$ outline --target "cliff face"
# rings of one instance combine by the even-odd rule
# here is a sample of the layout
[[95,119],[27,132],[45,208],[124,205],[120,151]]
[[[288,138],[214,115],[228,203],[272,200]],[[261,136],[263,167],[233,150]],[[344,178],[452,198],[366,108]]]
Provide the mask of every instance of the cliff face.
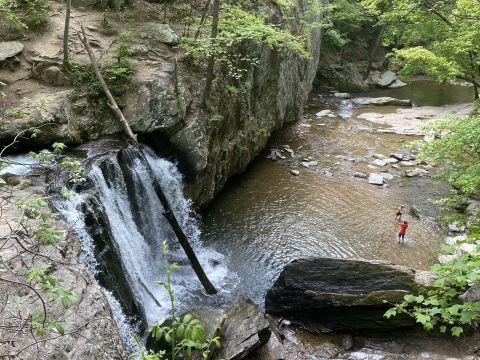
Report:
[[319,29],[312,34],[311,58],[303,59],[292,53],[280,54],[270,49],[266,45],[248,44],[245,49],[246,53],[259,59],[258,66],[252,68],[242,83],[233,93],[226,92],[216,95],[219,99],[218,115],[214,117],[207,117],[196,114],[189,123],[171,138],[172,143],[185,155],[188,184],[188,193],[199,206],[203,205],[213,198],[231,176],[243,172],[251,160],[264,148],[271,133],[285,123],[298,120],[309,94],[316,72],[320,51],[321,33]]
[[[216,81],[225,82],[212,96],[216,108],[207,114],[199,107],[204,87],[203,73],[193,71],[181,58],[185,55],[175,46],[180,39],[169,26],[143,20],[130,20],[125,24],[123,17],[109,19],[108,27],[117,31],[105,31],[104,18],[100,12],[72,8],[72,19],[85,25],[91,42],[95,45],[96,56],[104,61],[116,61],[103,58],[106,51],[116,44],[119,32],[128,29],[132,34],[132,55],[137,63],[134,81],[119,103],[134,132],[139,134],[140,138],[161,151],[167,150],[178,158],[188,181],[188,193],[199,206],[205,205],[222,188],[229,177],[242,171],[266,144],[271,133],[287,122],[297,120],[303,108],[315,76],[320,53],[321,31],[315,29],[311,35],[310,57],[306,59],[292,53],[280,53],[262,44],[246,42],[238,52],[257,59],[257,66],[251,66],[240,82],[227,86],[228,80],[219,75]],[[56,141],[73,144],[84,143],[102,137],[120,134],[122,130],[101,99],[89,97],[89,89],[81,91],[72,88],[71,81],[62,70],[61,57],[62,17],[53,17],[50,31],[23,42],[24,47],[14,60],[5,60],[7,66],[0,67],[0,81],[7,85],[1,89],[6,95],[2,102],[6,108],[21,109],[22,116],[8,118],[1,123],[0,143],[8,143],[21,130],[34,126],[42,131],[28,143],[46,146]],[[76,36],[70,34],[70,48],[74,62],[87,63],[88,59]]]

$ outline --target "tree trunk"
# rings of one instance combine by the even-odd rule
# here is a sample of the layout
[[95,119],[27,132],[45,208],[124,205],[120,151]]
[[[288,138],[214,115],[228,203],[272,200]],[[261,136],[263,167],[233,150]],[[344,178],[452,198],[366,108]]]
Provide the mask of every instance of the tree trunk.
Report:
[[363,80],[365,80],[369,77],[373,64],[376,54],[380,46],[382,37],[384,32],[386,28],[386,24],[382,24],[379,31],[372,48],[369,56],[369,60],[366,72],[364,76]]
[[[206,275],[197,258],[193,249],[189,243],[187,238],[176,217],[172,210],[168,201],[158,181],[155,184],[155,190],[165,210],[164,216],[166,217],[178,239],[200,281],[208,294],[215,294],[217,291]],[[81,27],[83,39],[79,32],[77,34],[86,49],[89,56],[96,75],[101,84],[102,88],[107,96],[109,102],[109,106],[112,110],[122,125],[127,136],[132,140],[135,147],[137,147],[145,163],[148,167],[148,162],[144,154],[137,141],[137,140],[123,114],[117,105],[115,100],[111,94],[105,81],[101,73],[97,62],[87,39],[83,25]],[[149,170],[153,173],[152,169]]]
[[[203,106],[206,106],[210,98],[211,91],[214,74],[215,56],[212,54],[209,59],[208,63],[207,76],[206,82],[203,99]],[[218,30],[219,6],[220,0],[214,0],[213,6],[212,23],[211,36],[212,46],[214,45],[217,36]]]
[[63,49],[63,68],[66,69],[68,68],[68,59],[69,53],[68,46],[69,30],[70,18],[71,4],[71,0],[66,0],[66,8],[65,23],[64,28]]
[[[159,182],[157,180],[154,185],[156,193],[165,210],[164,216],[169,222],[179,242],[186,254],[197,276],[204,288],[207,294],[216,294],[217,290],[207,277],[195,253],[188,240],[188,238],[181,227],[161,187]],[[149,164],[141,148],[138,147],[145,164]],[[153,173],[152,169],[149,170]]]
[[207,2],[203,10],[201,20],[194,37],[196,39],[198,38],[204,25],[206,19],[209,11],[211,0],[207,0]]
[[123,114],[119,108],[115,100],[111,94],[109,89],[101,73],[97,62],[95,56],[86,36],[85,30],[82,24],[81,29],[83,35],[83,39],[79,32],[77,34],[80,40],[85,47],[89,56],[93,68],[97,78],[101,84],[102,88],[106,95],[108,100],[108,105],[121,124],[125,133],[130,140],[136,145],[138,145],[136,135],[134,135],[128,123]]
[[479,92],[479,88],[478,84],[473,84],[474,90],[474,94],[475,100],[478,100],[480,97]]

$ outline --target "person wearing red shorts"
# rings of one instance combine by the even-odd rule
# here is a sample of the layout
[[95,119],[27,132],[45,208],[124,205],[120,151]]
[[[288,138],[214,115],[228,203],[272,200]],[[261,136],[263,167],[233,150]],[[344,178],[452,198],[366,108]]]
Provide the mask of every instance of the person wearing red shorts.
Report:
[[407,229],[409,225],[408,221],[399,222],[397,221],[396,223],[400,228],[398,236],[398,243],[405,242],[405,237]]

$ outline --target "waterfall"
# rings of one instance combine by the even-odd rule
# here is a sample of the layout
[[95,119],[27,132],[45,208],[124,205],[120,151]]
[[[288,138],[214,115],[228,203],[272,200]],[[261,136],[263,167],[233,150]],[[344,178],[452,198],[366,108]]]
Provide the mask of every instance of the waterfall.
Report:
[[[118,151],[111,151],[100,155],[90,154],[86,170],[88,187],[68,200],[56,198],[54,204],[76,233],[82,244],[81,260],[108,291],[107,296],[114,313],[121,310],[127,314],[117,314],[116,319],[121,321],[135,314],[139,314],[145,325],[150,325],[163,316],[168,316],[169,307],[168,294],[156,281],[165,279],[161,246],[165,240],[169,247],[169,260],[177,262],[181,269],[173,274],[172,282],[176,297],[176,307],[180,313],[189,309],[213,306],[230,293],[227,284],[234,286],[235,280],[225,267],[223,255],[201,245],[199,222],[192,210],[190,201],[183,195],[183,179],[175,164],[159,157],[148,148],[144,148],[145,158],[140,155],[137,149],[131,147]],[[220,296],[208,297],[205,293],[167,221],[162,214],[164,210],[154,188],[155,182],[159,182],[179,222],[196,252],[200,262],[210,279],[220,290]]]

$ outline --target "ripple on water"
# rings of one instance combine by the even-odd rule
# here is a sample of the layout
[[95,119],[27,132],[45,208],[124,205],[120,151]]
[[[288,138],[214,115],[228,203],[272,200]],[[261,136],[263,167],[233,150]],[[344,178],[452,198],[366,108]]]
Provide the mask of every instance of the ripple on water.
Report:
[[[241,289],[245,291],[259,303],[263,303],[263,296],[285,264],[297,258],[317,256],[348,258],[380,259],[416,268],[427,268],[435,260],[442,237],[431,222],[412,220],[405,245],[397,245],[397,227],[394,222],[394,209],[401,204],[415,204],[423,214],[434,216],[437,211],[428,200],[444,192],[429,178],[405,179],[396,178],[389,186],[375,187],[360,179],[353,179],[350,174],[354,171],[373,172],[367,166],[369,161],[373,161],[372,154],[378,152],[387,154],[402,147],[410,138],[389,134],[375,134],[376,125],[368,124],[354,116],[350,120],[326,119],[327,126],[306,128],[296,124],[281,130],[271,145],[278,148],[283,144],[289,144],[294,150],[298,159],[309,157],[319,161],[318,167],[312,171],[299,167],[301,174],[297,177],[290,175],[290,169],[295,163],[281,164],[260,158],[251,165],[247,173],[238,180],[242,186],[232,184],[221,194],[203,215],[203,241],[226,255],[229,268],[238,274]],[[324,169],[330,169],[335,177],[322,176]],[[352,157],[361,160],[354,162],[347,159]]]

